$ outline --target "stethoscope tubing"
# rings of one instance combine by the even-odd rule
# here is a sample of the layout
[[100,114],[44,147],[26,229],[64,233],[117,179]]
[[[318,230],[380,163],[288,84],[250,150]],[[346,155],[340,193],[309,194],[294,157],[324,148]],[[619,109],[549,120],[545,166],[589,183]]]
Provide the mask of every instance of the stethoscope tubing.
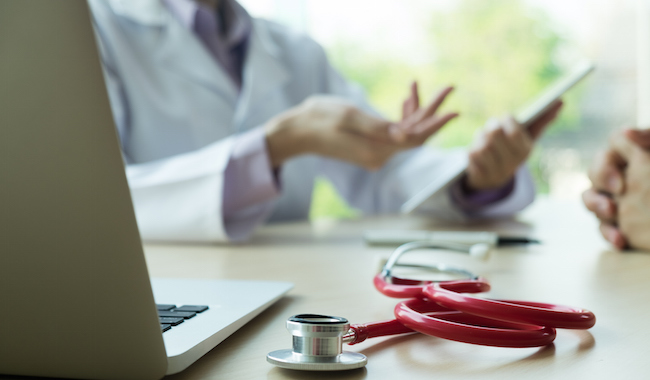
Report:
[[430,300],[442,306],[474,315],[502,321],[545,326],[568,329],[589,329],[595,325],[595,315],[587,310],[560,305],[536,302],[502,300],[484,299],[462,294],[445,289],[441,284],[430,284],[422,289],[422,293]]
[[397,304],[395,308],[396,319],[405,326],[415,331],[428,335],[455,341],[480,345],[489,346],[520,348],[545,346],[553,342],[556,336],[556,330],[550,326],[529,325],[491,319],[469,314],[455,310],[444,311],[427,314],[420,311],[429,307],[431,303],[416,299],[411,299]]
[[504,321],[468,314],[461,311],[449,309],[434,302],[418,299],[410,299],[398,303],[394,309],[396,318],[393,320],[351,325],[354,339],[346,341],[349,345],[358,344],[369,338],[418,332],[424,334],[461,342],[488,346],[509,347],[516,348],[545,346],[549,344],[555,339],[556,333],[555,328],[548,326],[541,326]]
[[410,330],[451,340],[481,345],[507,347],[536,347],[548,345],[555,339],[556,333],[555,328],[588,329],[595,324],[595,315],[587,310],[552,304],[535,302],[483,299],[460,293],[478,293],[488,291],[490,286],[486,279],[478,277],[467,280],[432,282],[403,279],[391,276],[387,279],[386,272],[376,275],[373,281],[376,288],[385,295],[396,298],[410,298],[397,304],[394,310],[397,322],[406,328],[401,330],[397,325],[392,324],[392,333],[384,334],[380,325],[369,324],[363,325],[364,339],[355,339],[354,343],[358,343],[368,337],[394,334]]

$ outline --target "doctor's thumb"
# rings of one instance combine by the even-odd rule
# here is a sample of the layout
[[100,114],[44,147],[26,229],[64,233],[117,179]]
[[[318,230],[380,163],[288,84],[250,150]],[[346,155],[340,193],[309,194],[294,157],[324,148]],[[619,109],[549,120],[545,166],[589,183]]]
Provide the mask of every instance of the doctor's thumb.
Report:
[[405,132],[400,131],[394,132],[393,130],[396,125],[386,120],[369,115],[362,111],[357,111],[347,124],[350,131],[367,138],[384,142],[395,142],[395,133],[404,135],[402,138],[405,139]]

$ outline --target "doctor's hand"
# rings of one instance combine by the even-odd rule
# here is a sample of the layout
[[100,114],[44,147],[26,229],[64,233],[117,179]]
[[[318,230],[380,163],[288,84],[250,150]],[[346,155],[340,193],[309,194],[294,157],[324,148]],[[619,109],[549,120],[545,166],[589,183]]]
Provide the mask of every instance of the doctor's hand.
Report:
[[268,122],[265,126],[269,155],[274,168],[281,166],[287,159],[304,154],[315,154],[347,161],[370,170],[380,169],[395,153],[420,145],[457,114],[450,114],[440,117],[435,112],[450,91],[441,92],[427,108],[419,112],[415,112],[405,120],[395,123],[370,115],[342,99],[330,96],[321,96],[311,97],[299,105],[279,115]]
[[562,105],[562,101],[557,101],[550,109],[536,120],[525,130],[513,117],[509,116],[501,120],[492,119],[487,122],[485,128],[479,133],[469,154],[469,163],[464,179],[465,185],[469,190],[476,191],[488,190],[501,188],[514,178],[516,171],[524,163],[534,147],[534,142],[548,125],[555,119]]
[[597,155],[590,171],[589,176],[592,182],[592,187],[583,193],[583,201],[588,209],[595,214],[600,221],[600,229],[602,236],[620,250],[627,247],[650,250],[650,184],[650,130],[627,129],[613,134],[608,149]]
[[402,119],[397,123],[391,125],[389,129],[389,138],[394,141],[404,146],[417,146],[421,145],[432,135],[453,118],[457,117],[458,113],[452,112],[438,115],[437,111],[449,94],[453,91],[453,87],[448,86],[439,91],[430,104],[423,108],[420,108],[420,102],[418,92],[418,85],[415,81],[411,83],[409,95],[402,105]]

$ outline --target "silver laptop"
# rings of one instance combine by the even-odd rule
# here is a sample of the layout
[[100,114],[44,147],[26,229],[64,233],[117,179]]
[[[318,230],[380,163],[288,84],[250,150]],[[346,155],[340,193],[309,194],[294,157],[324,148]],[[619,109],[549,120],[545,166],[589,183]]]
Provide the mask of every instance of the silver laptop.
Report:
[[[0,0],[0,311],[0,374],[99,379],[154,379],[181,371],[291,289],[290,283],[181,280],[163,279],[150,281],[133,210],[121,155],[106,92],[87,5],[84,0]],[[182,316],[180,323],[163,333],[156,304],[170,304],[162,309],[196,310]]]

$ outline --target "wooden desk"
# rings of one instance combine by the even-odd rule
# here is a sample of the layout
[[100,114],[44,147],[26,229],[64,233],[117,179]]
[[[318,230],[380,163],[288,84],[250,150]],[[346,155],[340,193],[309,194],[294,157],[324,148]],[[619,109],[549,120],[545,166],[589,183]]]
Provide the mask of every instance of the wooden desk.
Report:
[[442,227],[429,221],[412,218],[380,218],[315,225],[300,223],[268,226],[260,230],[250,243],[238,246],[145,246],[151,276],[274,280],[291,281],[296,285],[289,295],[256,318],[183,372],[169,378],[178,379],[454,379],[561,379],[650,378],[650,254],[611,251],[609,245],[598,235],[596,222],[579,203],[540,200],[514,221],[471,225],[465,229],[478,230],[485,229],[527,232],[542,240],[543,245],[500,249],[486,262],[475,262],[463,255],[441,252],[425,256],[466,267],[490,279],[493,297],[557,303],[590,309],[598,316],[596,326],[588,331],[559,330],[554,344],[545,348],[515,349],[476,346],[419,335],[371,339],[361,344],[343,349],[364,353],[370,359],[366,368],[347,372],[330,373],[298,372],[275,368],[264,360],[269,351],[291,347],[291,337],[284,327],[287,316],[306,312],[344,316],[354,323],[390,319],[396,300],[385,297],[373,288],[372,279],[393,248],[366,246],[360,237],[366,228],[423,228]]

